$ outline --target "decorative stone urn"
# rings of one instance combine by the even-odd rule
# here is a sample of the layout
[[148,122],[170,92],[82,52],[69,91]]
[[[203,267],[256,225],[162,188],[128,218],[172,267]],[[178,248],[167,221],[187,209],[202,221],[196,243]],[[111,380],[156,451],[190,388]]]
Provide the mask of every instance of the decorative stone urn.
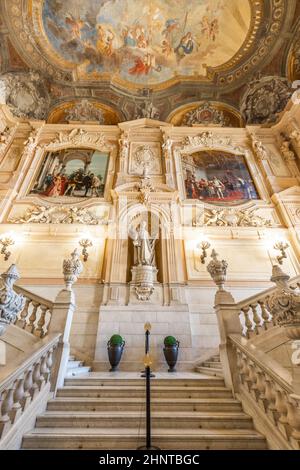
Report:
[[68,291],[72,290],[72,285],[76,282],[78,277],[81,273],[83,269],[83,266],[79,256],[79,252],[76,248],[71,254],[70,258],[63,261],[63,271],[66,288]]
[[16,265],[12,264],[7,271],[1,274],[0,285],[0,337],[4,334],[7,328],[10,323],[14,323],[16,319],[18,314],[22,311],[25,305],[25,299],[22,294],[17,294],[13,289],[14,284],[20,277]]
[[207,269],[213,280],[218,287],[220,291],[224,291],[224,287],[226,279],[226,276],[228,264],[225,260],[219,260],[217,259],[218,255],[214,249],[213,248],[211,255],[212,261],[208,264]]

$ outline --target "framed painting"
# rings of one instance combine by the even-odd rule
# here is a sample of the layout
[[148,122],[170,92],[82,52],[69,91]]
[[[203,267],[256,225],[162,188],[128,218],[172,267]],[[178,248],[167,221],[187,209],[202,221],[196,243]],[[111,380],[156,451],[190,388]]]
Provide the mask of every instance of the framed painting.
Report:
[[77,149],[64,149],[54,152],[48,152],[45,156],[36,178],[30,191],[30,194],[37,194],[44,197],[65,197],[63,198],[78,197],[86,198],[93,197],[103,197],[105,188],[109,158],[109,153],[91,149]]
[[206,150],[197,152],[191,155],[187,155],[182,158],[182,162],[186,196],[185,198],[201,200],[219,205],[229,205],[241,203],[253,199],[259,199],[259,196],[247,165],[244,155],[238,155],[223,151],[215,150]]

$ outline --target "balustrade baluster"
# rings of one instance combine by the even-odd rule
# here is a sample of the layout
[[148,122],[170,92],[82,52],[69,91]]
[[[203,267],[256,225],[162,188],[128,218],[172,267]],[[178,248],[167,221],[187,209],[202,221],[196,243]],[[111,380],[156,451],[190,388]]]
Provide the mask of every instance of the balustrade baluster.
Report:
[[20,326],[23,329],[25,329],[27,325],[27,319],[29,311],[29,307],[32,299],[26,298],[25,306],[24,307],[20,314],[20,320],[19,318]]
[[289,399],[287,402],[287,408],[288,410],[287,419],[291,429],[291,436],[290,436],[293,447],[298,451],[300,448],[300,397],[297,395],[290,395]]
[[46,314],[48,310],[48,307],[44,305],[40,305],[40,317],[38,321],[36,331],[35,329],[35,334],[40,337],[42,338],[46,335],[45,334],[44,328],[46,319]]
[[270,315],[266,307],[265,301],[261,300],[259,300],[258,303],[261,309],[261,315],[263,322],[263,326],[266,331],[268,328],[268,326],[267,326],[270,321]]
[[275,415],[275,419],[277,420],[277,424],[280,430],[287,439],[289,435],[288,422],[287,413],[288,415],[287,400],[287,395],[285,391],[281,389],[277,388],[275,390],[276,398],[275,405],[277,413],[277,415]]
[[1,421],[7,431],[12,424],[12,418],[11,414],[14,403],[14,395],[16,383],[12,383],[10,387],[7,391],[1,407]]
[[6,390],[0,393],[0,439],[7,433],[11,426],[11,420],[9,415],[7,411],[7,404],[5,403],[9,390]]
[[265,396],[266,402],[265,400],[266,407],[266,411],[268,415],[272,420],[275,423],[274,415],[273,414],[276,410],[275,404],[276,396],[274,390],[274,384],[272,380],[267,376],[265,378],[266,387],[265,388]]
[[250,309],[249,306],[246,306],[241,309],[244,315],[245,323],[246,333],[245,335],[248,339],[250,336],[250,332],[252,331],[253,325],[251,321],[248,313]]
[[24,389],[23,408],[25,409],[30,403],[32,399],[33,377],[33,372],[31,368],[26,372],[24,382]]
[[44,378],[41,376],[40,369],[41,365],[39,361],[38,363],[35,364],[33,368],[33,384],[32,389],[33,393],[32,395],[32,399],[34,399],[41,389],[44,382]]
[[259,328],[261,324],[261,319],[258,314],[257,309],[258,303],[252,303],[254,304],[250,304],[250,305],[253,315],[254,330],[256,334],[259,334]]
[[49,372],[50,372],[47,363],[47,353],[46,355],[42,357],[41,362],[41,366],[40,370],[41,374],[44,378],[46,384],[48,382]]
[[35,324],[37,316],[37,310],[40,304],[36,302],[32,301],[33,309],[29,319],[29,331],[30,329],[31,333],[34,333],[35,328],[36,328]]
[[12,416],[12,422],[15,423],[21,414],[22,412],[22,401],[24,397],[25,392],[24,389],[24,378],[23,378],[16,380],[16,385],[14,395],[13,397],[14,401],[11,414]]

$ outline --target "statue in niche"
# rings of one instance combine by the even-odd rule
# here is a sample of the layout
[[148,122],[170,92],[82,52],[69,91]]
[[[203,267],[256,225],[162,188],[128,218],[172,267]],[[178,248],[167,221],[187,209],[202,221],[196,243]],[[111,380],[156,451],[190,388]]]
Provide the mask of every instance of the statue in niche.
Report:
[[136,231],[132,226],[129,230],[130,237],[133,241],[134,249],[134,266],[155,266],[155,249],[156,237],[153,239],[151,239],[146,227],[147,223],[144,221],[142,221],[138,229]]

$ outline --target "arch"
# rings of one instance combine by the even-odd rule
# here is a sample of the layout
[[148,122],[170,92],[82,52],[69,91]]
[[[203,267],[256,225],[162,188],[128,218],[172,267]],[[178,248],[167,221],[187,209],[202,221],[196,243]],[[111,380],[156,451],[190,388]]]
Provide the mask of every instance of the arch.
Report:
[[[75,100],[61,101],[50,109],[47,119],[47,123],[52,124],[67,123],[65,117],[68,112],[75,106],[81,102],[81,98]],[[87,99],[95,108],[103,113],[104,121],[103,125],[114,125],[125,120],[123,113],[113,107],[94,99]]]
[[[245,125],[244,121],[239,111],[233,106],[225,102],[215,101],[201,100],[203,101],[190,102],[180,106],[174,110],[167,116],[166,121],[176,126],[182,126],[182,123],[186,114],[197,109],[199,107],[208,103],[212,108],[218,112],[223,114],[227,127],[244,127]],[[209,124],[206,125],[209,127]]]

